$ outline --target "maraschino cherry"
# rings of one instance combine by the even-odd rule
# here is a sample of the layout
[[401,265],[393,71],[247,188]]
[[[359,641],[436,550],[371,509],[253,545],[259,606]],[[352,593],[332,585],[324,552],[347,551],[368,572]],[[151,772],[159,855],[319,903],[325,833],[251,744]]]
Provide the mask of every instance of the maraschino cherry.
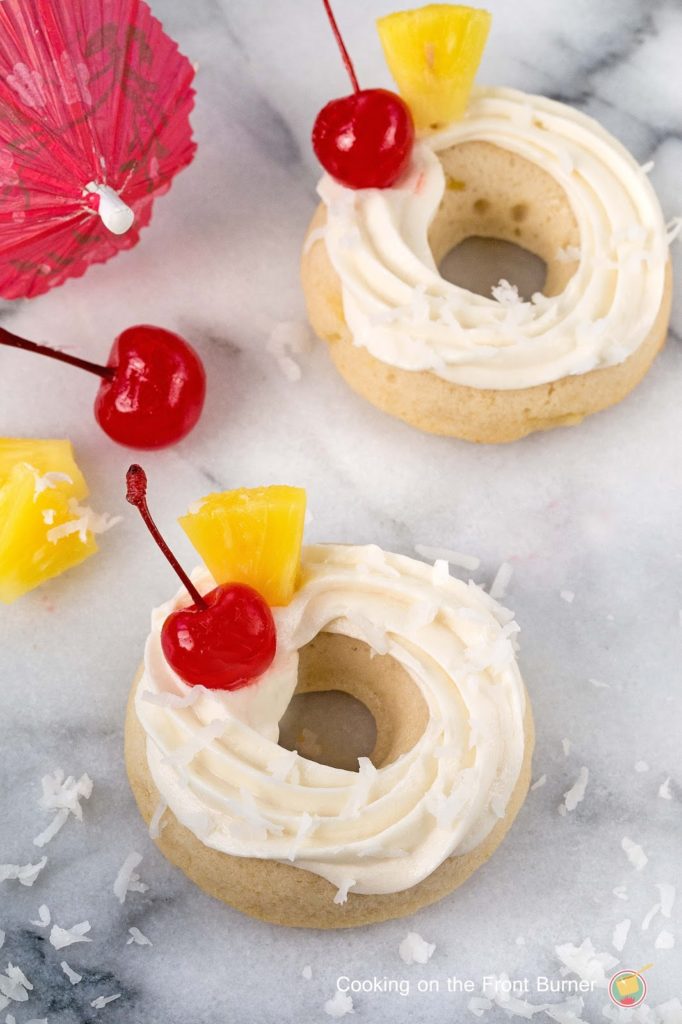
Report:
[[328,173],[342,184],[352,189],[371,188],[386,188],[392,186],[407,168],[414,144],[414,122],[408,106],[396,93],[383,89],[360,89],[356,74],[335,19],[329,0],[322,0],[354,90],[352,94],[328,103],[317,116],[312,133],[312,144],[319,161]]
[[127,329],[115,339],[106,367],[27,340],[0,328],[0,344],[44,355],[94,373],[101,378],[94,408],[97,421],[110,438],[122,445],[140,449],[159,449],[175,443],[187,435],[197,423],[203,408],[206,389],[206,376],[202,362],[192,347],[179,336],[162,328],[146,325],[139,325]]
[[211,689],[235,690],[251,683],[269,668],[276,653],[276,628],[270,607],[257,591],[244,584],[223,584],[202,596],[169,549],[152,518],[147,505],[147,477],[141,466],[132,464],[127,473],[127,500],[138,509],[153,538],[183,583],[193,603],[169,615],[162,626],[161,635],[162,649],[169,664],[181,678],[191,685],[202,685]]

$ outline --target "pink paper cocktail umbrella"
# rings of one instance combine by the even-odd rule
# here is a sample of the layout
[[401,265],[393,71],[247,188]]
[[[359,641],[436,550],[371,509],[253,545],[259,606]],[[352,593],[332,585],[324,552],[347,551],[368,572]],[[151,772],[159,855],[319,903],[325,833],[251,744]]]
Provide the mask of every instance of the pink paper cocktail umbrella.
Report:
[[149,223],[154,199],[168,190],[175,174],[190,163],[195,152],[189,117],[194,101],[193,68],[142,0],[1,0],[0,5],[0,296],[12,299],[38,295],[137,243],[140,230]]

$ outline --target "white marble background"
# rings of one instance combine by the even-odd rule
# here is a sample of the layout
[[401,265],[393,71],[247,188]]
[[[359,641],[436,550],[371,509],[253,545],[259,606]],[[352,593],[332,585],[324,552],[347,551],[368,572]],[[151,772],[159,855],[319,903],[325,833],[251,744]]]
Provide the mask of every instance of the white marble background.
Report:
[[[58,766],[96,781],[82,826],[72,820],[46,849],[50,863],[32,888],[0,883],[0,927],[7,932],[0,963],[17,963],[35,986],[29,1002],[8,1007],[19,1024],[45,1016],[51,1024],[253,1023],[322,1021],[338,975],[423,978],[559,975],[554,946],[591,937],[597,950],[610,953],[614,924],[633,919],[621,964],[636,969],[649,961],[649,1002],[652,1007],[682,995],[682,911],[640,929],[661,882],[680,883],[682,794],[680,669],[682,649],[681,378],[682,305],[676,304],[670,343],[636,393],[620,406],[581,425],[504,447],[484,448],[419,435],[360,402],[337,378],[321,345],[302,360],[302,380],[288,382],[265,346],[275,323],[305,319],[297,272],[300,242],[315,201],[317,168],[307,140],[318,107],[347,88],[318,0],[156,0],[155,10],[200,67],[194,124],[200,147],[196,162],[161,202],[140,247],[42,299],[1,311],[12,330],[104,357],[115,333],[134,322],[152,321],[180,330],[200,348],[211,378],[207,412],[195,434],[175,450],[145,458],[157,518],[186,562],[193,558],[174,521],[190,501],[211,489],[282,480],[308,487],[313,518],[310,540],[371,541],[409,554],[417,543],[446,546],[481,555],[480,583],[488,584],[503,559],[515,566],[508,600],[523,627],[522,665],[534,703],[538,734],[534,776],[547,775],[546,786],[531,793],[512,833],[495,857],[458,894],[410,920],[337,935],[279,930],[251,921],[201,895],[157,853],[139,818],[126,783],[121,754],[124,702],[142,650],[150,608],[174,588],[172,578],[123,499],[123,472],[131,458],[98,432],[90,413],[94,381],[15,352],[0,353],[0,434],[69,436],[91,483],[94,506],[125,516],[89,563],[0,613],[0,862],[37,860],[32,840],[50,818],[37,807],[40,777]],[[495,22],[480,78],[553,95],[597,116],[642,159],[656,161],[652,177],[668,216],[682,212],[682,11],[679,0],[489,0]],[[357,996],[354,1019],[374,1022],[471,1020],[464,995]],[[391,8],[388,0],[338,0],[338,11],[363,84],[388,84],[372,19]],[[63,927],[89,918],[93,942],[56,952],[31,920],[43,902]],[[119,905],[111,889],[117,871],[131,849],[144,854],[140,873],[151,888]],[[396,949],[410,927],[438,946],[426,968],[402,965]],[[590,770],[586,799],[566,818],[556,808],[584,765]],[[650,862],[637,873],[620,850],[624,834],[643,846]],[[583,1020],[603,1021],[604,989],[586,997]],[[152,940],[153,947],[126,946],[127,929],[134,924]],[[85,978],[73,988],[58,967],[64,956]],[[653,947],[662,927],[678,934],[674,950]],[[122,998],[97,1011],[90,1000],[117,992]],[[676,1010],[639,1020],[680,1021]],[[508,1016],[495,1007],[483,1019],[495,1024]],[[669,775],[672,800],[656,796]],[[627,886],[629,902],[613,897],[615,886]],[[563,589],[576,592],[572,605],[560,598]],[[678,289],[682,270],[679,249],[675,256]]]

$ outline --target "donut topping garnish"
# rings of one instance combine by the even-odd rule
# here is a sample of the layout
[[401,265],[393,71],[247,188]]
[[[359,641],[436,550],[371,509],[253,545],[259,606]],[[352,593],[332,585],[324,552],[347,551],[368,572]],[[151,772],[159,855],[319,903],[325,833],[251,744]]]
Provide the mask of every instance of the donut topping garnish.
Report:
[[106,514],[98,514],[84,503],[88,495],[88,485],[75,460],[69,440],[16,438],[0,438],[0,602],[10,604],[26,593],[84,561],[98,550],[95,537],[120,521]]
[[299,577],[306,508],[305,489],[287,486],[270,486],[212,494],[198,502],[179,522],[217,583],[236,582],[246,583],[255,588],[271,606],[286,606],[293,597]]
[[423,8],[397,12],[378,19],[377,26],[387,64],[403,98],[408,105],[418,129],[434,130],[461,118],[465,113],[491,25],[491,15],[485,10],[454,4],[431,4]]
[[244,583],[223,583],[203,596],[182,568],[161,535],[149,511],[147,500],[147,477],[141,466],[132,464],[127,473],[127,500],[138,509],[150,533],[184,585],[193,603],[171,613],[164,622],[161,633],[162,650],[168,663],[188,685],[202,685],[208,689],[233,690],[249,685],[265,672],[273,662],[276,651],[276,628],[270,607],[256,590]]
[[329,102],[318,114],[312,131],[312,146],[321,164],[330,175],[342,184],[351,189],[374,188],[389,188],[399,179],[409,164],[414,141],[414,124],[408,105],[396,94],[384,89],[361,89],[353,66],[334,17],[329,0],[322,0],[353,87],[353,94]]
[[95,417],[100,426],[111,439],[124,446],[140,449],[158,449],[174,444],[186,436],[195,426],[203,409],[206,387],[206,378],[203,364],[194,349],[179,336],[163,328],[147,325],[139,325],[127,329],[114,340],[106,366],[19,337],[0,327],[0,344],[49,357],[95,374],[101,379],[94,407]]

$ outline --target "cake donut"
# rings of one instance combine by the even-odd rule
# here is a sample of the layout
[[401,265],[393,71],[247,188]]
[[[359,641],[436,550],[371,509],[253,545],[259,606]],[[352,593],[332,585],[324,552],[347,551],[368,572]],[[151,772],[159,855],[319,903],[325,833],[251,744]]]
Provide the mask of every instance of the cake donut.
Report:
[[[252,916],[283,926],[345,928],[402,916],[444,897],[466,880],[496,849],[519,812],[529,785],[533,738],[531,708],[515,657],[517,626],[512,616],[480,588],[450,577],[445,561],[430,565],[371,546],[323,545],[303,547],[289,603],[272,608],[277,650],[264,672],[229,689],[187,683],[168,661],[164,626],[191,601],[185,589],[154,611],[142,667],[131,689],[126,725],[126,765],[135,799],[162,852],[207,893]],[[319,763],[278,745],[279,723],[295,693],[340,689],[364,703],[375,719],[378,737],[371,758],[360,758],[357,772]],[[213,534],[205,530],[199,543],[207,563],[216,564],[211,548],[231,517],[215,517],[216,508],[235,505],[230,494],[212,496]],[[191,578],[204,596],[216,586],[215,577],[204,567]],[[241,526],[251,492],[242,492]],[[251,539],[260,532],[252,522]]]
[[[459,119],[421,133],[405,170],[388,188],[357,188],[326,174],[318,186],[321,202],[308,231],[302,262],[302,281],[312,327],[328,344],[333,362],[352,388],[379,408],[425,431],[480,442],[509,442],[535,431],[572,424],[623,399],[644,375],[666,340],[672,293],[668,234],[659,203],[645,171],[621,144],[593,119],[557,101],[505,88],[475,89]],[[438,266],[450,250],[471,236],[497,238],[523,246],[546,262],[545,288],[525,302],[505,280],[487,298],[443,279]]]

